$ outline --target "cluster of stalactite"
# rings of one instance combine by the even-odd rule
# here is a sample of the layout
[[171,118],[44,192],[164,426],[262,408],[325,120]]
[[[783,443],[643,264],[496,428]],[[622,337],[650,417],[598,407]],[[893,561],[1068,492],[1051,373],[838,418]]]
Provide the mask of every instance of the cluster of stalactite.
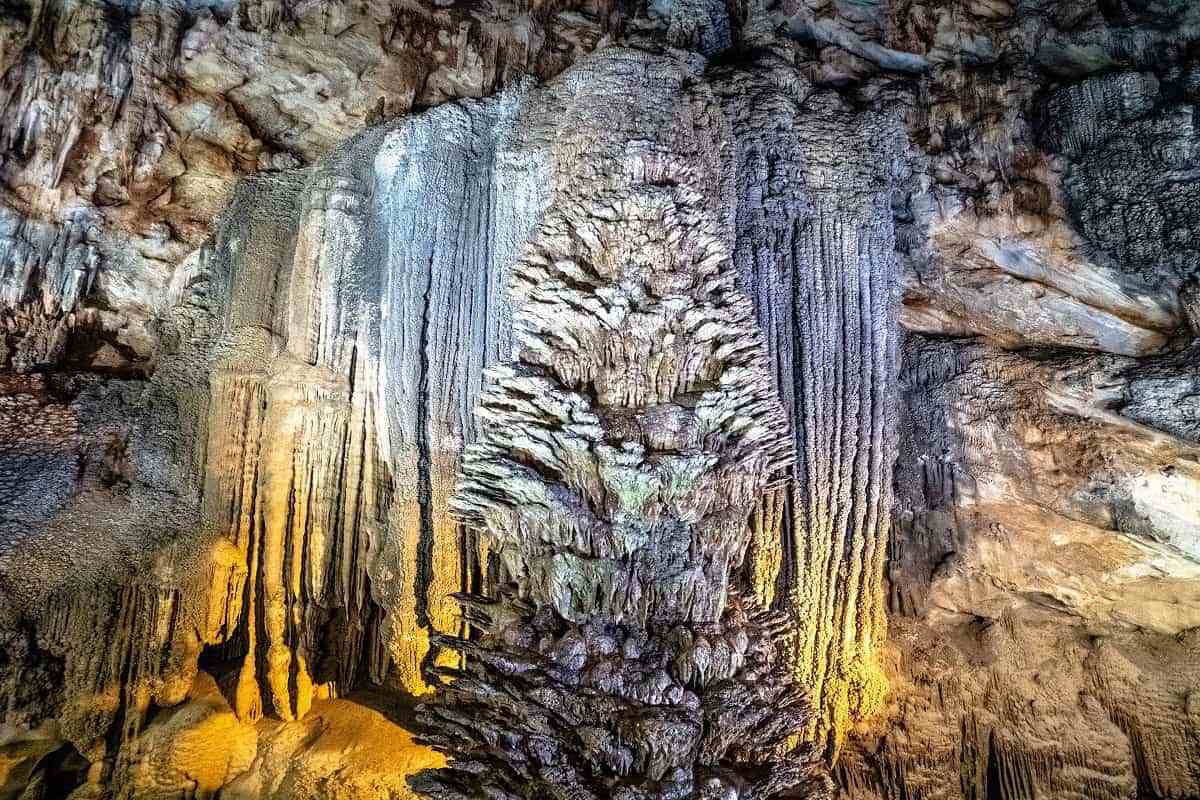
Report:
[[809,723],[810,708],[792,680],[775,638],[790,628],[785,614],[763,610],[750,600],[733,596],[720,621],[702,626],[638,625],[600,617],[581,624],[569,623],[547,606],[538,607],[519,598],[515,587],[505,587],[496,598],[462,596],[469,617],[484,634],[478,641],[436,636],[436,643],[462,653],[469,668],[438,668],[440,701],[427,707],[427,743],[456,756],[452,768],[423,772],[411,782],[424,795],[436,798],[516,798],[565,796],[590,799],[823,797],[828,789],[823,770],[810,748],[791,745]]
[[[765,798],[788,792],[820,797],[827,783],[815,753],[794,744],[810,713],[778,648],[779,618],[730,594],[729,583],[749,544],[748,517],[769,480],[790,464],[788,429],[772,385],[751,302],[737,291],[716,188],[721,174],[717,124],[701,110],[712,95],[686,86],[687,70],[671,58],[616,48],[593,66],[589,81],[549,87],[547,100],[595,117],[582,135],[566,133],[549,209],[513,273],[515,359],[492,370],[476,409],[479,440],[464,451],[459,487],[450,504],[468,526],[483,531],[506,582],[493,598],[464,597],[478,638],[441,637],[437,643],[466,655],[465,669],[437,671],[444,688],[421,712],[427,741],[451,756],[449,768],[420,774],[412,784],[430,797]],[[598,91],[649,74],[657,87],[686,96],[684,115],[622,115],[621,99],[597,104]]]
[[233,332],[211,372],[204,516],[238,549],[247,568],[246,585],[215,599],[226,606],[223,655],[243,661],[235,693],[235,707],[240,717],[254,719],[268,711],[283,719],[301,718],[321,691],[346,691],[364,674],[381,680],[388,658],[379,637],[380,611],[370,598],[366,559],[373,527],[383,517],[390,495],[376,454],[373,394],[366,355],[350,332],[359,307],[353,302],[338,302],[339,289],[366,246],[360,210],[364,191],[353,175],[317,172],[308,181],[291,263],[270,256],[270,226],[237,232],[265,263],[291,269],[286,297],[277,297],[275,270],[259,269],[231,274],[234,297],[229,322]]
[[[196,551],[213,563],[211,581],[160,582],[188,618],[147,639],[137,592],[74,623],[104,648],[169,652],[155,696],[177,700],[203,660],[243,721],[303,718],[315,700],[374,682],[422,695],[431,679],[469,709],[467,693],[502,677],[466,679],[488,665],[475,651],[512,659],[512,637],[541,629],[552,643],[587,639],[569,677],[540,644],[521,656],[574,689],[605,693],[641,726],[661,713],[675,721],[623,755],[600,742],[576,753],[596,797],[642,779],[667,794],[721,785],[743,797],[773,795],[810,774],[810,754],[786,748],[868,713],[883,691],[872,653],[883,632],[879,541],[886,519],[894,265],[889,203],[898,146],[887,122],[806,84],[786,59],[764,55],[754,68],[713,66],[696,54],[656,55],[646,48],[608,47],[542,87],[529,82],[486,100],[450,104],[364,132],[309,168],[264,174],[241,182],[211,241],[179,267],[180,306],[170,313],[150,388],[181,432],[168,466],[199,485]],[[66,315],[92,277],[96,252],[82,223],[62,230],[0,224],[29,269],[10,277],[24,298],[31,275],[53,273],[60,295],[42,297],[47,308]],[[79,684],[79,697],[104,696],[79,743],[124,726],[134,735],[151,694]],[[445,638],[466,631],[448,595],[480,583],[509,592],[491,609],[506,621],[475,638]],[[674,42],[685,51],[729,46],[718,25],[695,41]],[[91,655],[63,638],[54,644],[73,670]],[[748,562],[754,599],[729,600]],[[545,731],[520,721],[534,762]],[[792,635],[779,638],[769,609],[788,612]],[[863,139],[857,161],[839,157],[841,142]],[[792,693],[793,682],[810,693],[811,711]],[[661,760],[662,735],[681,761]],[[738,715],[714,712],[726,700]]]
[[788,482],[766,495],[756,513],[748,576],[759,600],[789,610],[798,632],[791,655],[798,680],[810,688],[818,713],[807,736],[829,738],[835,748],[853,724],[868,719],[880,708],[887,689],[877,652],[886,638],[883,580],[894,457],[898,279],[896,203],[911,175],[905,135],[894,106],[885,99],[869,109],[856,108],[835,92],[814,88],[779,56],[762,55],[751,68],[719,69],[711,78],[732,126],[737,147],[738,228],[733,258],[763,328],[778,391],[791,427],[796,457]]

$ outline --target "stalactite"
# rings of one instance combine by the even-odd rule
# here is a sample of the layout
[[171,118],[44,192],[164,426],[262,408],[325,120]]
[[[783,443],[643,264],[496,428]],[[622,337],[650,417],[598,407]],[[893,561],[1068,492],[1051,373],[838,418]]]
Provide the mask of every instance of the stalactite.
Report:
[[[476,426],[471,411],[480,392],[483,371],[508,353],[510,339],[507,276],[516,252],[545,205],[547,193],[537,152],[510,144],[522,90],[517,89],[485,102],[443,106],[401,123],[382,140],[375,156],[376,212],[382,221],[380,257],[384,266],[379,300],[380,328],[378,394],[385,406],[379,418],[388,463],[396,478],[396,498],[390,511],[389,537],[402,548],[398,558],[383,556],[372,570],[379,593],[393,601],[386,623],[397,680],[414,694],[427,691],[420,669],[429,654],[429,635],[458,632],[460,621],[451,594],[466,588],[462,580],[472,554],[448,507],[462,447],[475,440]],[[447,665],[457,659],[452,652],[438,654]]]
[[792,744],[807,722],[807,707],[778,652],[779,618],[729,592],[732,571],[743,561],[750,535],[747,518],[770,477],[789,465],[790,447],[750,302],[735,290],[719,191],[725,171],[719,141],[725,131],[713,97],[682,61],[637,50],[613,48],[548,87],[531,102],[574,122],[556,131],[552,202],[513,273],[515,360],[490,372],[490,384],[475,407],[480,440],[466,449],[453,507],[468,525],[482,530],[513,581],[494,597],[464,596],[465,614],[482,630],[479,639],[440,637],[437,643],[466,655],[466,668],[433,670],[442,690],[421,710],[426,740],[451,757],[450,767],[418,775],[412,785],[427,796],[445,798],[557,796],[616,798],[821,796],[827,784],[812,751]]
[[885,638],[883,575],[894,446],[898,279],[891,202],[906,173],[903,128],[886,107],[856,112],[831,92],[813,89],[787,64],[766,55],[753,70],[730,70],[714,80],[732,124],[738,151],[737,236],[734,259],[766,334],[777,385],[793,427],[796,464],[785,505],[791,514],[779,515],[779,496],[767,495],[758,514],[765,526],[759,537],[784,549],[782,589],[776,599],[773,568],[760,571],[754,582],[760,601],[775,601],[792,614],[800,631],[792,656],[799,680],[811,688],[819,713],[812,735],[830,733],[836,743],[852,721],[869,718],[881,701],[886,684],[874,652]]
[[[268,711],[286,720],[304,716],[315,696],[349,690],[361,674],[381,681],[386,667],[378,624],[378,607],[370,593],[368,576],[373,526],[385,520],[391,497],[379,467],[373,372],[365,330],[360,328],[361,298],[345,293],[368,244],[362,219],[366,190],[350,175],[316,173],[308,184],[290,265],[281,261],[281,275],[249,274],[243,281],[243,314],[279,323],[275,329],[251,325],[239,327],[230,354],[213,372],[209,433],[206,502],[208,520],[240,549],[249,574],[240,614],[226,614],[227,633],[244,641],[243,663],[235,692],[235,711],[250,720]],[[281,280],[286,280],[286,301],[276,306]]]

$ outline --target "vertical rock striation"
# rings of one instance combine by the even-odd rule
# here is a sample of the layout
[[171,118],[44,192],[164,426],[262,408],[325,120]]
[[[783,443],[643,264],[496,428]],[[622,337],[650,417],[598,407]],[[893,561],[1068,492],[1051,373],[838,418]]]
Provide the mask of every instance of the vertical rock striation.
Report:
[[551,204],[512,274],[514,360],[493,370],[476,409],[480,440],[466,449],[453,507],[469,525],[482,529],[508,580],[493,595],[461,597],[479,638],[441,637],[438,642],[466,656],[465,669],[435,668],[441,691],[421,710],[426,740],[450,756],[450,767],[417,775],[412,785],[429,797],[766,798],[790,792],[821,796],[826,787],[812,751],[794,746],[808,711],[778,647],[781,619],[728,589],[749,542],[748,515],[771,477],[790,464],[790,445],[750,302],[736,290],[729,250],[725,121],[715,98],[686,60],[616,46],[574,69],[531,98],[523,118],[526,130],[554,138]]
[[889,520],[891,471],[894,458],[898,267],[892,205],[909,173],[904,131],[884,92],[876,108],[859,111],[834,92],[813,87],[779,56],[764,56],[750,69],[728,70],[716,81],[737,142],[737,234],[734,259],[766,334],[775,381],[793,429],[796,462],[790,483],[764,499],[754,552],[782,551],[782,560],[767,563],[751,578],[761,599],[787,608],[801,631],[792,653],[800,683],[811,688],[818,710],[817,729],[839,738],[852,721],[870,717],[887,686],[876,662],[876,650],[886,637],[883,574]]
[[[233,706],[240,717],[301,718],[315,698],[390,679],[413,695],[425,691],[419,666],[429,653],[429,632],[458,630],[458,618],[444,597],[464,587],[475,554],[445,510],[459,451],[474,435],[467,410],[478,393],[483,368],[508,346],[507,306],[500,277],[542,206],[531,154],[505,155],[503,144],[519,91],[491,101],[450,106],[365,133],[313,167],[246,181],[199,268],[223,311],[201,353],[208,362],[209,397],[195,412],[195,429],[204,432],[202,523],[240,552],[246,585],[214,586],[212,600],[225,619],[213,658],[241,661]],[[430,217],[435,202],[445,213]]]
[[425,690],[419,667],[428,652],[428,633],[458,631],[459,616],[450,595],[465,588],[481,557],[448,509],[462,448],[477,437],[472,409],[480,393],[484,370],[508,355],[511,336],[506,282],[519,244],[525,241],[545,206],[549,192],[547,166],[537,151],[516,146],[513,128],[523,91],[517,88],[490,101],[446,105],[406,121],[384,138],[375,157],[377,218],[384,248],[380,292],[379,396],[384,404],[381,429],[388,463],[397,488],[390,519],[390,537],[402,551],[374,569],[379,595],[394,599],[387,622],[398,679],[414,693]]
[[[229,253],[245,247],[259,258],[231,274],[235,299],[211,374],[212,400],[209,407],[205,501],[206,521],[239,549],[248,573],[244,596],[229,595],[226,655],[243,659],[235,695],[235,711],[244,718],[257,718],[265,709],[285,720],[304,715],[320,683],[338,691],[350,688],[361,672],[381,679],[387,663],[378,635],[379,610],[370,597],[367,570],[373,528],[387,508],[388,486],[379,474],[371,381],[359,379],[370,370],[365,345],[366,311],[355,274],[365,254],[364,189],[352,171],[338,170],[337,163],[304,177],[295,217],[263,221],[230,235]],[[254,194],[261,198],[277,191],[287,203],[296,196],[286,182]]]

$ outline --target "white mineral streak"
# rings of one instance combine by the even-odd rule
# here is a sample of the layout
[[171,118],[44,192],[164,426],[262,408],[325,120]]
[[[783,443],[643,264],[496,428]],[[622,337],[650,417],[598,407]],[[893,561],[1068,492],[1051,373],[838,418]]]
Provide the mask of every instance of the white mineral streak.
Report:
[[463,445],[475,439],[474,407],[485,368],[508,355],[512,333],[507,288],[512,264],[549,200],[549,166],[536,150],[512,148],[512,129],[523,92],[515,89],[492,101],[447,105],[405,122],[385,136],[374,159],[376,208],[374,214],[383,251],[379,271],[380,343],[378,357],[378,393],[387,411],[376,420],[396,492],[390,514],[389,539],[402,552],[374,568],[379,595],[396,599],[385,625],[405,685],[420,689],[419,665],[427,650],[429,630],[457,631],[457,614],[449,595],[464,588],[462,575],[478,557],[447,509]]

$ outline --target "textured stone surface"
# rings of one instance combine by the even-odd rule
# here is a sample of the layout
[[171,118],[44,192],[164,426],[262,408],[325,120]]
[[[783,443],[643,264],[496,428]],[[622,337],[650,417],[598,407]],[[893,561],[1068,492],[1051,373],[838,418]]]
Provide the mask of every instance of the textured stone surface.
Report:
[[[804,735],[822,740],[850,797],[1186,797],[1200,793],[1195,763],[1200,541],[1200,281],[1195,240],[1200,8],[1185,0],[1113,3],[992,0],[740,3],[676,0],[636,6],[583,3],[61,2],[0,2],[0,695],[0,797],[135,796],[179,789],[233,796],[407,796],[402,771],[436,764],[368,703],[405,725],[415,696],[461,667],[458,636],[469,629],[449,593],[498,590],[526,559],[548,558],[524,577],[571,622],[546,622],[536,668],[565,657],[590,612],[658,608],[652,589],[674,580],[670,603],[710,617],[725,590],[699,591],[670,549],[632,548],[648,566],[619,604],[578,592],[616,574],[604,559],[581,571],[561,536],[524,552],[515,533],[492,541],[459,523],[449,504],[488,368],[509,361],[514,340],[531,353],[602,352],[631,366],[605,397],[636,392],[648,351],[583,334],[577,319],[614,314],[561,272],[564,251],[616,266],[680,254],[708,234],[729,257],[764,340],[796,461],[754,502],[747,530],[728,522],[731,552],[707,565],[710,579],[733,567],[749,619],[771,627],[784,613],[786,668],[814,704]],[[643,236],[647,214],[613,201],[620,177],[640,169],[656,197],[699,185],[701,213],[670,236]],[[529,243],[546,258],[521,290],[537,322],[515,331],[508,284]],[[570,441],[503,428],[494,447],[527,447],[546,463],[569,463]],[[658,51],[683,72],[597,68],[631,41]],[[558,390],[514,372],[509,387],[540,414]],[[669,403],[656,409],[647,435],[655,446],[688,430]],[[612,205],[584,226],[580,202],[599,196]],[[659,335],[626,321],[622,335],[657,346]],[[585,662],[623,671],[629,662],[587,650]],[[669,147],[651,147],[659,123],[682,130]],[[579,309],[543,302],[558,280]],[[607,470],[634,487],[626,464]]]
[[882,583],[894,442],[898,279],[892,204],[908,175],[904,132],[892,102],[861,112],[832,92],[795,79],[785,60],[765,58],[749,70],[729,71],[719,85],[738,145],[735,261],[765,329],[778,387],[795,437],[796,467],[782,492],[764,499],[767,506],[785,508],[756,532],[756,550],[784,552],[779,567],[753,577],[763,601],[777,597],[793,616],[800,632],[794,647],[797,672],[818,703],[820,732],[839,736],[851,721],[869,718],[884,691],[874,649],[885,637]]
[[105,312],[77,334],[84,345],[105,341],[122,349],[122,365],[144,365],[155,351],[155,322],[173,302],[169,290],[175,266],[206,236],[239,177],[256,171],[284,169],[312,162],[370,124],[451,99],[487,95],[527,74],[550,77],[591,49],[616,20],[604,2],[521,7],[487,3],[431,4],[257,2],[219,3],[155,0],[141,3],[6,3],[0,26],[0,144],[5,152],[0,172],[0,300],[17,368],[61,361],[61,349],[80,322],[69,317],[78,307]]
[[913,337],[906,346],[905,396],[910,426],[902,440],[906,455],[897,470],[898,516],[903,530],[894,537],[898,549],[889,567],[894,605],[912,613],[967,610],[992,617],[1017,605],[1044,606],[1088,620],[1176,633],[1200,625],[1196,577],[1198,521],[1192,499],[1200,490],[1196,443],[1170,434],[1170,418],[1159,417],[1157,427],[1142,421],[1136,387],[1148,381],[1160,388],[1162,379],[1148,378],[1156,364],[1101,356],[1066,355],[1037,362],[982,346],[966,347]]
[[908,126],[927,158],[928,192],[908,206],[916,239],[901,239],[908,265],[901,321],[910,330],[901,359],[900,451],[887,576],[892,633],[885,665],[893,690],[885,710],[844,752],[839,780],[853,797],[1172,797],[1197,793],[1189,665],[1195,660],[1197,455],[1193,426],[1195,345],[1186,310],[1195,267],[1186,244],[1172,244],[1171,231],[1196,224],[1187,171],[1195,166],[1188,80],[1196,21],[1194,3],[1101,9],[1091,3],[893,5],[890,43],[940,61],[925,79]]
[[637,798],[826,796],[829,782],[817,754],[794,740],[808,722],[802,685],[777,646],[778,624],[771,613],[730,597],[730,580],[749,543],[748,516],[768,482],[791,463],[791,447],[752,305],[735,287],[722,141],[726,125],[711,89],[697,75],[701,60],[612,46],[530,95],[522,120],[531,132],[553,135],[550,203],[511,273],[512,359],[492,369],[474,410],[480,438],[463,453],[460,481],[450,505],[497,556],[504,584],[497,592],[466,597],[481,634],[438,641],[465,656],[465,670],[445,670],[439,693],[418,709],[424,739],[449,756],[449,767],[416,775],[411,783],[425,796],[438,798],[517,797]]
[[1172,637],[1128,631],[1103,633],[1077,625],[1064,625],[1060,617],[1022,613],[946,627],[893,619],[893,700],[879,719],[889,732],[847,748],[839,769],[847,797],[1073,797],[1104,798],[1192,796],[1197,755],[1193,692],[1196,678],[1195,631]]

